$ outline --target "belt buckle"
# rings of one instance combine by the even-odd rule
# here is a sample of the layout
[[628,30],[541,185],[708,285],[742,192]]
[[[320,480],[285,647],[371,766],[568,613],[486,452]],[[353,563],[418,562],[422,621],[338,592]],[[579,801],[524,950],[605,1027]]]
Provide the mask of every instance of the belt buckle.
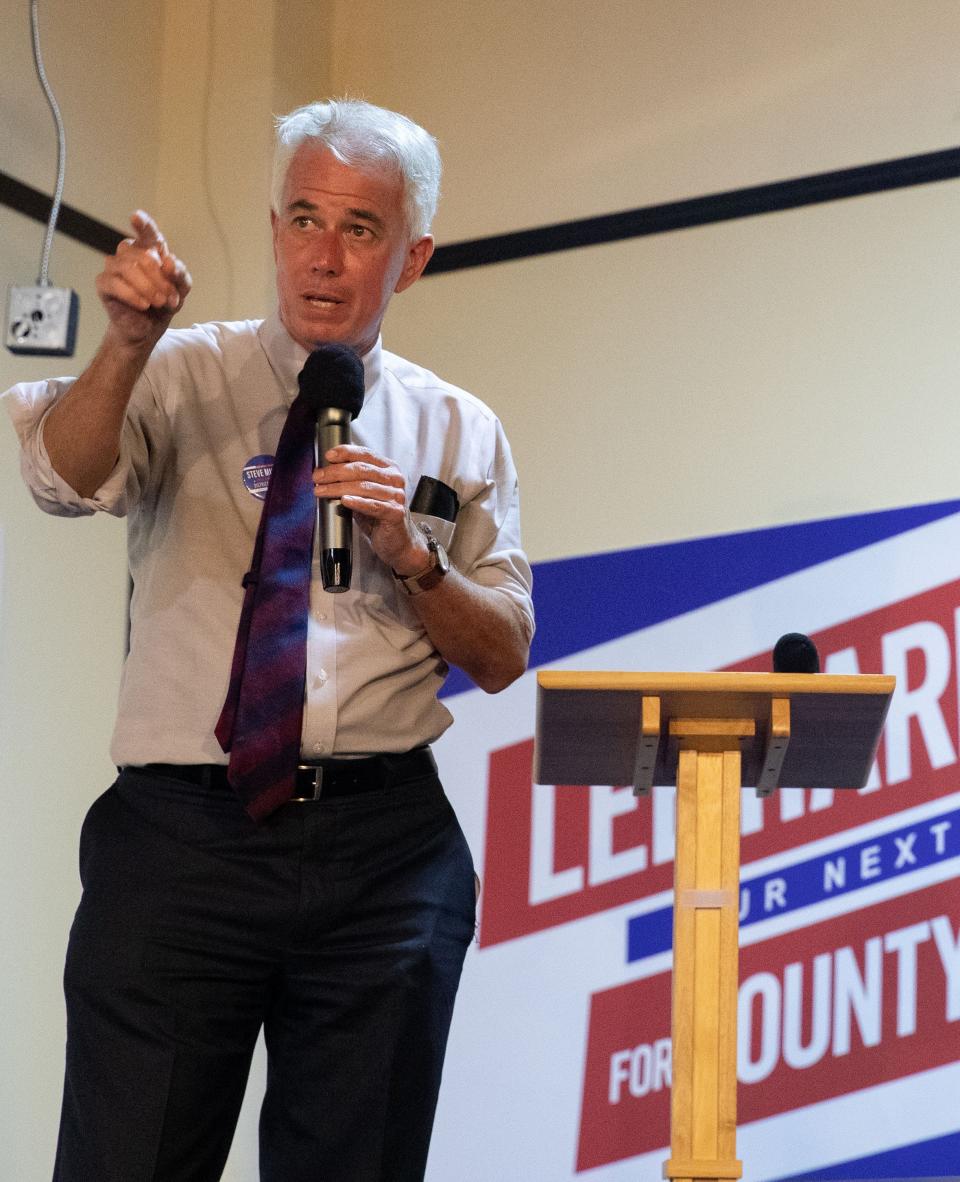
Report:
[[323,776],[323,765],[304,765],[300,764],[297,772],[308,771],[312,773],[313,779],[309,794],[305,791],[301,794],[292,797],[290,802],[310,802],[319,800],[322,792]]

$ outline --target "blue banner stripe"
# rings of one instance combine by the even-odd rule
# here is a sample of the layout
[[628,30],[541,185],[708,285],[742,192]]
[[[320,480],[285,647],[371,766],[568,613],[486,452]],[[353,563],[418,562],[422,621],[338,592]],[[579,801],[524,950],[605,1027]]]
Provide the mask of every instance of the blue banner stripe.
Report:
[[[960,500],[776,527],[534,564],[534,601],[538,625],[529,662],[532,669],[633,632],[934,521],[960,511]],[[449,696],[473,688],[473,683],[459,669],[452,669],[439,696]]]
[[960,1182],[960,1176],[956,1172],[960,1156],[960,1133],[951,1133],[941,1137],[901,1147],[863,1158],[780,1179],[778,1182],[838,1182],[842,1180],[909,1179],[913,1182]]
[[[788,865],[770,873],[741,881],[740,928],[760,921],[799,910],[825,900],[908,874],[960,854],[960,809],[956,809],[792,865]],[[627,963],[637,961],[669,950],[672,946],[672,907],[630,918],[627,923]]]

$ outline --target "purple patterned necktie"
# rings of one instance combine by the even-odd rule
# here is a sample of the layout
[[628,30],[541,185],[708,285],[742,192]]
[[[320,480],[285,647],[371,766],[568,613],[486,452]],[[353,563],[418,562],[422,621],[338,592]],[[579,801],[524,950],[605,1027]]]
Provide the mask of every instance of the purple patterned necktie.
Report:
[[363,367],[355,353],[343,345],[323,345],[310,355],[299,377],[300,392],[290,408],[278,444],[255,543],[251,569],[244,577],[245,594],[231,669],[229,689],[215,732],[221,747],[229,754],[228,779],[252,819],[261,821],[293,795],[301,741],[311,567],[316,503],[312,482],[317,416],[324,406],[338,406],[357,413],[363,398]]

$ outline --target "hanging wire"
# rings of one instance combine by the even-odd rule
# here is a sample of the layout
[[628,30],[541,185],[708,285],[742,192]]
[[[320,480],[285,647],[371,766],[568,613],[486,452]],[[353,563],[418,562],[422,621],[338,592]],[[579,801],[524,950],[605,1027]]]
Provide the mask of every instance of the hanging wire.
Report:
[[213,191],[211,148],[211,128],[215,79],[215,63],[217,0],[208,0],[207,53],[202,105],[201,146],[203,195],[209,216],[222,251],[224,263],[223,277],[226,294],[225,304],[228,316],[232,315],[235,295],[235,279],[232,253],[230,243],[218,211]]
[[53,237],[60,208],[64,182],[66,147],[64,128],[59,108],[46,76],[41,54],[38,19],[38,0],[30,0],[30,11],[33,54],[38,77],[51,109],[57,130],[58,146],[57,181],[44,240],[38,284],[42,286],[49,286],[49,260]]

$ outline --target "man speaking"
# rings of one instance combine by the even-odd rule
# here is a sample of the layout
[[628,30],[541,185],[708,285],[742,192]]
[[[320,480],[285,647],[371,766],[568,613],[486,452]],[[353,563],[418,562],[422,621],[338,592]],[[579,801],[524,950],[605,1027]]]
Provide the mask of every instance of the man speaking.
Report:
[[[491,693],[524,672],[533,628],[529,567],[520,547],[516,475],[501,425],[483,403],[381,347],[380,328],[389,300],[418,280],[430,257],[441,162],[433,138],[404,117],[358,101],[308,105],[278,120],[271,217],[279,309],[267,319],[166,330],[190,291],[191,278],[154,221],[143,212],[96,282],[110,324],[96,356],[81,377],[15,387],[11,402],[30,490],[48,513],[126,515],[132,582],[131,637],[112,748],[120,776],[88,812],[81,835],[82,898],[70,936],[65,975],[68,1022],[66,1076],[55,1179],[64,1182],[215,1182],[226,1160],[259,1030],[264,1029],[269,1065],[260,1128],[262,1182],[413,1182],[423,1176],[453,1001],[476,913],[471,855],[437,778],[429,745],[452,721],[436,695],[451,662]],[[422,476],[453,488],[461,507],[449,551],[410,517],[409,498]],[[348,586],[325,587],[314,509],[327,501],[352,519]],[[344,434],[314,458],[318,411],[343,404]]]

